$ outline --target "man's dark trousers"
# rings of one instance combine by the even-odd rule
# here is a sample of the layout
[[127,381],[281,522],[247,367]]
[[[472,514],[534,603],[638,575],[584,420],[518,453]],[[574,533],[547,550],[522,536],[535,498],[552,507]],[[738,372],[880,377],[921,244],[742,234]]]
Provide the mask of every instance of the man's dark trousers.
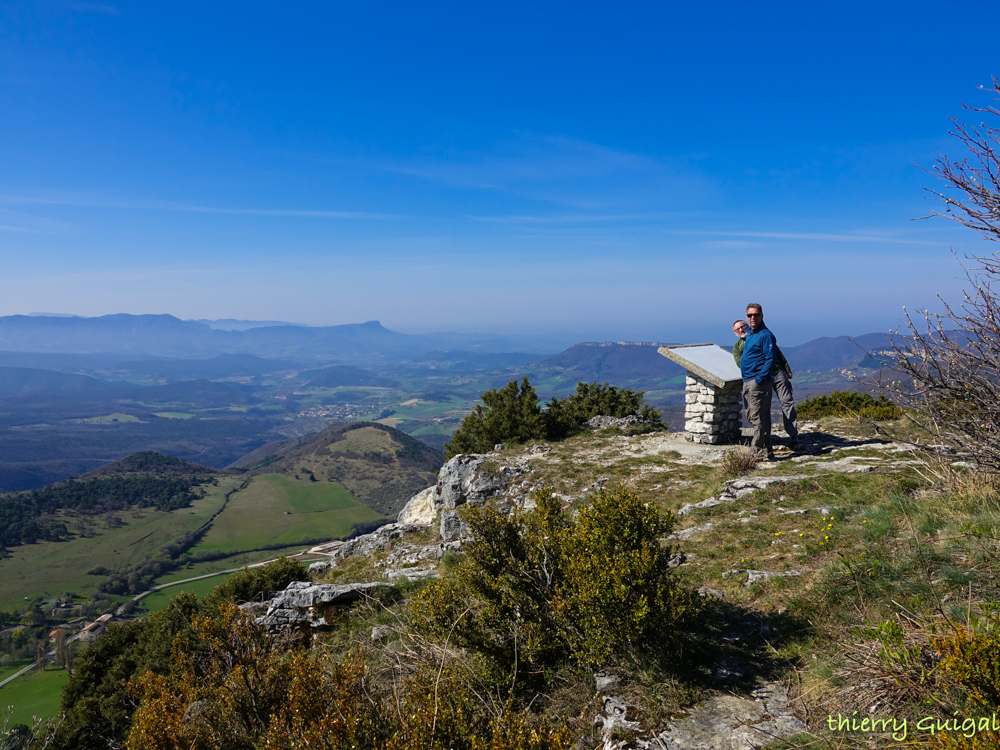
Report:
[[743,394],[748,417],[754,432],[750,450],[764,454],[769,457],[773,455],[771,443],[771,407],[773,383],[770,377],[758,384],[755,380],[744,381]]
[[786,372],[780,368],[776,368],[773,374],[773,388],[781,406],[784,429],[793,444],[798,438],[797,419],[797,414],[793,395],[791,382]]

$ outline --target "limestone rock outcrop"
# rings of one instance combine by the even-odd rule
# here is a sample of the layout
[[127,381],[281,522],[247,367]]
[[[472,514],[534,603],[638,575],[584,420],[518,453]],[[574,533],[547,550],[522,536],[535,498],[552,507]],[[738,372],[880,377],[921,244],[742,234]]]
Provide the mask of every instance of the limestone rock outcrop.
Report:
[[320,628],[328,625],[322,611],[328,607],[350,604],[363,597],[367,593],[379,588],[387,588],[389,584],[381,583],[319,584],[308,582],[296,581],[289,584],[286,589],[265,602],[251,602],[240,606],[254,613],[264,612],[256,618],[256,622],[273,631],[291,628]]
[[523,474],[524,470],[517,466],[502,466],[489,471],[482,471],[483,464],[492,457],[478,454],[462,454],[451,459],[440,469],[436,486],[437,496],[436,504],[439,508],[451,510],[465,504],[476,506],[501,496],[513,481]]
[[[465,504],[477,506],[502,496],[514,481],[525,472],[520,466],[507,465],[496,467],[483,465],[496,459],[492,456],[477,454],[460,454],[447,461],[439,471],[437,484],[422,491],[411,498],[404,507],[397,518],[398,524],[431,527],[443,512],[452,511]],[[448,541],[459,538],[460,528],[456,519],[446,521],[442,519],[442,536]]]
[[413,496],[402,509],[397,518],[397,522],[403,524],[412,524],[422,526],[429,526],[433,524],[438,512],[435,502],[436,494],[436,485],[427,488]]
[[[664,729],[642,738],[639,724],[632,719],[633,706],[619,696],[604,697],[603,711],[595,719],[595,727],[603,732],[603,750],[757,750],[779,739],[805,731],[806,727],[792,712],[785,687],[778,682],[766,682],[753,690],[749,696],[726,694],[712,696],[688,711],[684,718],[674,720]],[[621,733],[637,733],[632,739],[618,739]]]
[[373,552],[385,549],[395,540],[406,534],[423,530],[423,526],[413,524],[395,523],[383,526],[371,533],[359,536],[349,540],[339,547],[334,553],[334,559],[344,559],[354,556],[370,556]]
[[804,731],[806,726],[791,712],[785,687],[778,683],[766,683],[753,691],[750,697],[731,695],[713,696],[689,712],[687,717],[678,721],[657,736],[658,743],[650,743],[650,747],[663,748],[670,750],[756,750],[779,739]]
[[647,420],[637,415],[629,415],[625,417],[614,417],[598,415],[586,422],[586,425],[592,429],[601,429],[611,427],[630,427],[636,425],[641,425],[650,424],[649,420]]

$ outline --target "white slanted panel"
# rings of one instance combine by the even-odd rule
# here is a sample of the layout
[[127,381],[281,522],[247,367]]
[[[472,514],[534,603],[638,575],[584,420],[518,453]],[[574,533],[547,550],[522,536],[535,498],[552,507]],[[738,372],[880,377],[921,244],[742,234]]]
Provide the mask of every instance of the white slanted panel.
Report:
[[732,383],[742,381],[742,374],[733,357],[732,352],[713,343],[701,344],[664,346],[658,349],[659,353],[682,366],[692,374],[705,380],[719,388],[722,388]]

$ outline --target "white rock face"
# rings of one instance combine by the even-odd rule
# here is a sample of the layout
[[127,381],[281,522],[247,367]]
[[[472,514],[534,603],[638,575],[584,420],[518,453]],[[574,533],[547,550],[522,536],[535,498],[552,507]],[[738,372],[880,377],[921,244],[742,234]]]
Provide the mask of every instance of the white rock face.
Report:
[[398,516],[398,523],[425,526],[432,526],[440,509],[435,504],[436,494],[436,486],[431,486],[414,495],[403,508]]
[[479,505],[501,496],[515,479],[523,473],[523,469],[516,466],[501,466],[496,471],[485,474],[479,473],[479,468],[490,457],[477,454],[461,454],[446,462],[439,472],[437,484],[422,491],[409,500],[398,516],[398,523],[425,527],[433,525],[443,511],[453,510],[463,504]]
[[381,527],[372,533],[356,537],[347,541],[334,552],[334,559],[345,559],[352,556],[370,556],[374,551],[388,548],[392,542],[408,533],[422,530],[424,527],[408,524],[392,523]]
[[440,509],[452,510],[466,503],[477,506],[501,496],[512,482],[522,474],[524,470],[516,466],[502,466],[494,472],[487,474],[478,473],[479,467],[487,460],[487,456],[476,454],[460,454],[450,460],[439,470],[435,504]]
[[316,584],[308,582],[297,581],[289,583],[284,591],[278,593],[270,600],[264,603],[252,602],[242,605],[241,608],[254,612],[266,610],[264,614],[256,618],[256,622],[263,625],[270,631],[282,630],[290,627],[319,628],[328,626],[321,612],[316,611],[317,605],[343,604],[351,603],[365,596],[373,594],[375,590],[390,585],[383,583]]
[[779,739],[804,731],[807,727],[791,712],[785,687],[777,683],[766,683],[753,691],[749,697],[730,695],[713,696],[690,711],[687,717],[678,721],[659,734],[655,743],[650,742],[648,747],[662,750],[755,750]]

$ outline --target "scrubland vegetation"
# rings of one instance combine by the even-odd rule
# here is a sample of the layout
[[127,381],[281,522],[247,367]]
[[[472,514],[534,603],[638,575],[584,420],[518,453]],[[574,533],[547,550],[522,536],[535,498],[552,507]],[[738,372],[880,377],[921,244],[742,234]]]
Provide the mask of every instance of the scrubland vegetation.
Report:
[[613,386],[608,383],[577,383],[576,391],[565,398],[553,397],[542,410],[536,391],[525,376],[521,382],[511,381],[501,389],[492,389],[482,394],[482,403],[468,415],[445,448],[445,456],[449,458],[460,453],[485,453],[491,451],[495,445],[508,442],[518,444],[531,440],[560,440],[583,431],[586,422],[596,416],[621,418],[636,415],[646,422],[635,434],[666,428],[660,413],[644,402],[644,392]]

